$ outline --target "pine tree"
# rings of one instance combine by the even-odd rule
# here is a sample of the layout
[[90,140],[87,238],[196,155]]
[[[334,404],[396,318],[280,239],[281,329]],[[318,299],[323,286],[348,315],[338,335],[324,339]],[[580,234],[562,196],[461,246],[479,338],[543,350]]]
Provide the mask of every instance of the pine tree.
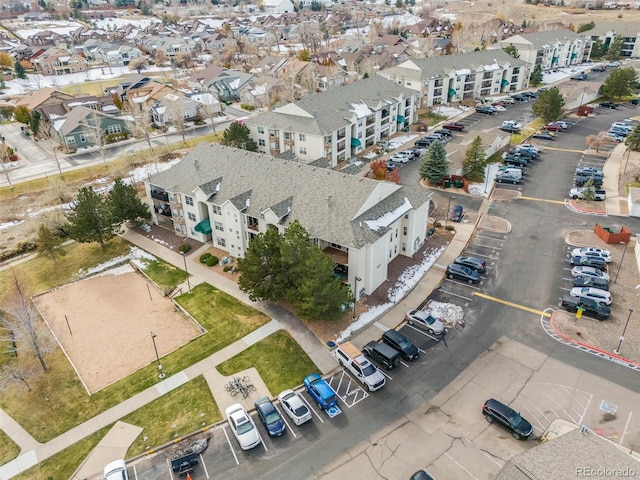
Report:
[[83,243],[88,243],[96,241],[103,247],[107,241],[115,236],[116,229],[121,222],[114,220],[106,203],[106,199],[94,191],[92,187],[83,187],[75,198],[73,210],[65,216],[69,223],[68,228],[69,236],[76,241]]
[[532,112],[537,116],[542,118],[546,122],[554,121],[561,117],[563,105],[565,104],[563,95],[560,92],[557,87],[553,87],[548,90],[542,91],[532,106]]
[[636,151],[640,151],[640,123],[634,129],[627,137],[625,143],[631,150]]
[[132,186],[124,184],[121,178],[117,178],[113,187],[107,196],[106,201],[106,205],[114,222],[121,223],[125,221],[135,222],[141,218],[150,218],[150,213],[147,205],[138,198],[135,190]]
[[231,123],[229,127],[224,131],[223,135],[222,144],[224,145],[251,151],[257,150],[257,144],[250,136],[250,132],[249,128],[241,123],[236,121]]
[[438,184],[446,174],[448,169],[448,162],[446,156],[446,150],[440,141],[434,141],[430,146],[426,154],[422,157],[419,169],[420,178],[426,179],[431,183]]
[[58,246],[62,243],[62,239],[54,234],[45,224],[41,224],[38,231],[37,247],[39,252],[42,254],[49,255],[53,261],[58,256],[64,256],[67,252]]
[[277,230],[270,229],[265,233],[260,233],[250,242],[244,257],[238,259],[238,270],[240,274],[238,281],[239,288],[244,292],[248,293],[249,297],[252,301],[267,300],[277,300],[281,298],[281,293],[277,284],[278,277],[281,273],[280,262],[280,236]]
[[14,66],[14,70],[16,77],[21,79],[25,79],[27,78],[25,69],[24,67],[19,60],[16,60]]
[[484,169],[486,161],[486,155],[482,144],[482,140],[480,136],[477,136],[472,142],[465,152],[465,158],[463,162],[463,176],[474,181],[480,181],[484,180]]
[[543,80],[543,76],[542,69],[540,64],[536,65],[530,77],[530,85],[535,86],[542,84]]
[[511,44],[503,48],[503,51],[511,56],[516,59],[520,57],[517,47]]
[[609,99],[618,98],[631,94],[637,81],[637,76],[634,67],[626,67],[613,70],[604,82],[602,86],[602,93]]

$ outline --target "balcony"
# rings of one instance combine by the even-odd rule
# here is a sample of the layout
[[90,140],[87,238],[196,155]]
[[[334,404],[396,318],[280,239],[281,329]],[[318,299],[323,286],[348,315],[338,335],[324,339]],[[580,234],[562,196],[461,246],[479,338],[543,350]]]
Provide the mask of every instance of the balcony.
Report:
[[167,192],[163,191],[153,190],[151,192],[151,197],[158,200],[162,201],[167,202],[169,201],[169,197]]
[[269,151],[270,154],[273,155],[277,155],[281,153],[281,151],[278,145],[274,146],[270,146]]

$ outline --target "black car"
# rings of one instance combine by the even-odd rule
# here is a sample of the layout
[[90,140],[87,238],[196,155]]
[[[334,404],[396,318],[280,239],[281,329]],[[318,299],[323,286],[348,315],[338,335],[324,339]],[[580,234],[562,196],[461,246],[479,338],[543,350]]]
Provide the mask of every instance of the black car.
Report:
[[538,157],[538,153],[527,149],[517,147],[516,149],[512,150],[507,153],[507,156],[512,155],[517,155],[525,158],[528,160],[532,160]]
[[599,102],[599,106],[604,108],[615,109],[619,108],[619,105],[615,103],[609,101]]
[[637,106],[638,105],[640,105],[640,98],[634,98],[636,99],[632,99],[630,103]]
[[496,115],[498,110],[494,107],[490,106],[479,106],[477,107],[476,108],[476,112],[484,114],[492,115]]
[[607,279],[596,277],[573,277],[573,287],[591,287],[609,291],[609,283]]
[[520,132],[520,128],[516,128],[515,126],[511,125],[506,125],[498,127],[501,130],[510,133],[518,133]]
[[410,340],[401,333],[395,330],[387,330],[382,337],[382,341],[398,351],[404,359],[411,361],[419,358],[419,351],[416,346],[412,344]]
[[514,154],[512,155],[507,155],[504,160],[504,163],[508,165],[512,165],[522,167],[527,166],[529,162],[526,158],[518,154]]
[[602,72],[606,71],[606,66],[602,65],[600,66],[596,66],[591,69],[592,72]]
[[556,138],[551,132],[545,131],[539,131],[541,132],[537,132],[531,137],[538,139],[551,140],[555,140]]
[[449,138],[453,137],[454,135],[453,131],[449,129],[442,128],[432,133],[436,134],[443,135]]
[[528,97],[522,94],[515,94],[511,95],[511,98],[518,102],[525,102],[529,100]]
[[430,475],[430,474],[423,470],[420,470],[416,472],[410,477],[410,480],[435,480],[434,477]]
[[536,92],[530,91],[524,91],[526,92],[522,92],[521,95],[530,99],[536,99],[538,95]]
[[458,279],[470,283],[470,284],[478,282],[480,279],[480,274],[477,272],[466,266],[453,263],[447,267],[446,275],[448,279]]
[[532,425],[526,420],[520,416],[520,414],[501,402],[494,399],[488,399],[483,406],[482,412],[486,420],[490,423],[496,423],[510,431],[515,440],[522,439],[526,440],[532,435],[533,431]]
[[609,318],[611,311],[609,307],[598,302],[592,298],[580,297],[573,297],[569,295],[565,295],[561,301],[560,306],[564,307],[568,312],[575,313],[580,309],[582,311],[582,315],[593,317],[600,321],[603,321]]
[[265,426],[270,436],[281,436],[285,431],[285,424],[279,412],[268,398],[269,397],[263,397],[257,400],[256,400],[254,404],[259,418]]
[[479,258],[471,256],[458,256],[454,261],[455,264],[463,265],[472,269],[476,271],[481,274],[486,273],[486,262]]
[[464,215],[463,211],[463,207],[460,205],[455,205],[450,213],[449,220],[456,222],[461,222]]
[[576,176],[575,180],[575,184],[578,188],[584,186],[587,182],[591,180],[595,188],[598,188],[602,187],[603,181],[603,176],[591,176]]
[[606,271],[606,262],[603,258],[588,256],[573,256],[570,261],[572,266],[588,266],[596,268],[603,271]]

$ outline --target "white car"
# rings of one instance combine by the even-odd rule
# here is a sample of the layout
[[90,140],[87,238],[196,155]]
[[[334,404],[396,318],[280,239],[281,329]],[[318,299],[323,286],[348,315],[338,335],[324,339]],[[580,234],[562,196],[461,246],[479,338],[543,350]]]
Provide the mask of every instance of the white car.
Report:
[[605,290],[600,289],[592,287],[575,287],[571,289],[570,294],[573,297],[583,297],[592,299],[598,303],[603,304],[609,306],[612,302],[612,297],[611,293]]
[[114,461],[105,466],[103,472],[104,480],[128,480],[128,475],[125,462],[122,458],[118,460]]
[[292,390],[285,390],[277,396],[285,412],[296,425],[300,425],[312,419],[311,412],[301,397]]
[[499,105],[493,105],[496,109],[496,110],[500,112],[508,110],[507,109],[507,108],[503,106],[498,104]]
[[564,130],[566,130],[569,126],[570,125],[566,122],[562,121],[555,121],[550,123],[553,125],[557,125],[559,126]]
[[573,277],[596,277],[601,278],[607,281],[610,281],[610,277],[607,273],[600,270],[596,268],[588,266],[581,266],[579,265],[572,268],[571,273]]
[[412,160],[413,156],[413,152],[403,151],[402,152],[398,152],[393,155],[389,158],[389,160],[395,163],[400,163],[404,164],[408,163]]
[[633,128],[630,124],[622,122],[615,122],[610,126],[613,128],[618,128],[626,130],[630,133]]
[[518,146],[519,148],[524,149],[531,150],[539,154],[541,150],[539,147],[532,144],[522,144]]
[[261,442],[261,438],[254,422],[244,409],[241,404],[237,403],[228,407],[225,412],[229,425],[242,450],[248,450],[254,448]]
[[576,248],[571,251],[572,256],[597,256],[604,259],[607,263],[611,262],[612,258],[610,250],[593,247],[583,247],[581,248]]
[[509,120],[507,121],[503,121],[502,126],[502,127],[506,127],[516,129],[521,129],[522,127],[522,125],[517,121],[513,120]]

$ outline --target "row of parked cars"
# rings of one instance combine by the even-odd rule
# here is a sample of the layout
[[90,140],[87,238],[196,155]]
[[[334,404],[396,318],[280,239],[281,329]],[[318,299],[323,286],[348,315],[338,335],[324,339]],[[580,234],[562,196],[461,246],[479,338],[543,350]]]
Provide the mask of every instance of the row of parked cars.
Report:
[[448,265],[446,272],[446,277],[449,279],[457,279],[472,284],[480,282],[480,275],[486,273],[486,262],[479,258],[471,256],[460,256],[455,259],[454,263]]
[[606,198],[606,191],[601,188],[604,175],[603,170],[595,167],[578,167],[575,172],[575,188],[570,189],[569,196],[573,199],[600,201],[604,201]]
[[503,155],[503,160],[505,165],[500,167],[494,180],[498,183],[508,183],[517,184],[522,183],[523,177],[525,173],[525,168],[534,160],[539,158],[541,152],[540,149],[532,144],[522,144]]
[[631,123],[625,122],[614,122],[608,130],[608,131],[604,133],[605,137],[613,141],[620,143],[624,141],[626,137],[630,134],[634,127]]

